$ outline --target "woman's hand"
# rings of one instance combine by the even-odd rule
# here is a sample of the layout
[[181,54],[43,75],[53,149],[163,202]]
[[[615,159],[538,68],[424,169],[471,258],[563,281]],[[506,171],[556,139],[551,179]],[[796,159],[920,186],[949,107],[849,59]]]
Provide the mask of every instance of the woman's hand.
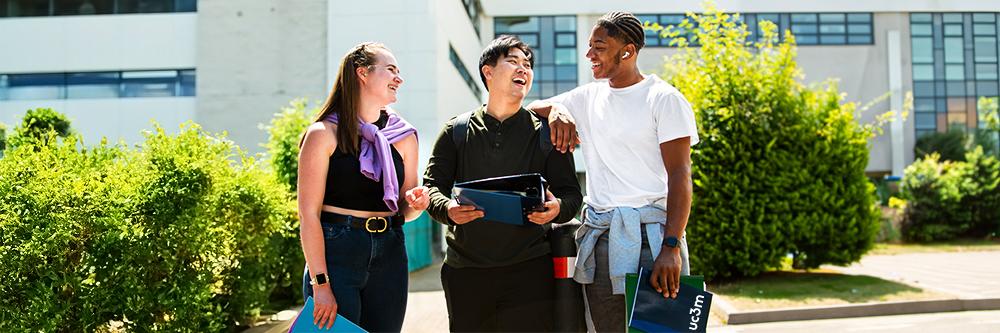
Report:
[[419,186],[411,189],[406,192],[405,197],[411,209],[418,211],[423,211],[427,209],[429,205],[429,199],[428,188],[424,186]]
[[331,289],[330,283],[326,283],[322,285],[314,285],[313,288],[314,308],[313,312],[314,318],[314,324],[318,327],[328,329],[332,326],[337,316],[337,303]]

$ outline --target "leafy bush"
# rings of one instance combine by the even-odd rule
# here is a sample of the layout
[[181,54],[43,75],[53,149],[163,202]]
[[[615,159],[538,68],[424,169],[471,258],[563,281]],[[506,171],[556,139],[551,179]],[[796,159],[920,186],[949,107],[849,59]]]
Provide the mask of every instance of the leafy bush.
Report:
[[967,145],[971,144],[968,136],[964,131],[958,130],[951,130],[946,132],[936,132],[923,135],[917,139],[914,146],[914,151],[916,159],[921,159],[930,154],[936,153],[939,157],[939,160],[948,161],[964,161],[964,157],[967,151]]
[[[318,107],[307,109],[307,101],[303,99],[296,99],[274,116],[269,125],[263,128],[269,133],[269,139],[264,145],[267,151],[267,162],[277,179],[288,186],[292,197],[296,197],[299,145],[300,141],[306,129],[312,122],[311,116],[319,113]],[[302,302],[300,289],[302,272],[305,262],[297,232],[298,215],[293,216],[295,223],[294,237],[287,237],[274,246],[280,250],[282,266],[280,270],[282,277],[279,281],[280,288],[276,289],[271,301],[276,304],[289,304]]]
[[7,127],[4,123],[0,123],[0,157],[4,156],[3,155],[3,152],[6,148],[7,140],[6,133]]
[[[844,264],[858,260],[872,245],[879,226],[879,214],[875,205],[874,188],[863,173],[868,161],[868,142],[877,127],[858,125],[855,103],[844,103],[834,83],[808,88],[796,81],[801,75],[794,59],[796,52],[793,37],[778,45],[775,24],[763,23],[765,41],[753,44],[745,42],[749,31],[730,16],[710,7],[703,16],[691,14],[679,29],[667,28],[661,32],[681,48],[665,65],[665,77],[686,96],[694,108],[701,140],[692,153],[694,192],[691,217],[687,228],[693,270],[708,277],[752,276],[779,265],[788,253],[794,254],[796,267],[813,268],[825,263]],[[699,48],[687,48],[687,39],[677,37],[683,32],[690,32],[700,44]]]
[[965,155],[964,161],[942,161],[938,155],[932,154],[915,162],[906,168],[901,190],[901,194],[906,201],[902,230],[903,237],[907,240],[923,242],[954,239],[960,237],[981,237],[995,235],[1000,231],[1000,198],[1000,164],[996,157],[986,155],[980,146]]
[[14,147],[0,163],[0,299],[0,331],[95,331],[113,321],[122,322],[127,330],[212,332],[243,324],[264,304],[281,279],[284,254],[279,252],[279,245],[289,238],[297,239],[294,208],[286,187],[231,142],[205,133],[196,125],[187,125],[174,137],[159,129],[146,135],[146,142],[137,148],[104,145],[84,149],[77,136],[60,141]]
[[926,134],[918,138],[915,144],[914,150],[916,159],[922,159],[934,152],[939,155],[939,160],[946,161],[965,161],[965,155],[980,146],[986,155],[998,156],[997,145],[996,131],[984,128],[968,130],[972,132],[967,134],[966,130],[960,127],[955,127],[947,132],[937,132]]
[[48,108],[39,108],[26,111],[28,112],[23,116],[21,124],[14,129],[14,132],[9,140],[10,145],[14,146],[33,143],[46,138],[50,132],[54,132],[57,137],[66,137],[72,134],[69,120],[65,115]]
[[267,151],[269,164],[279,180],[289,185],[294,193],[297,187],[297,174],[299,147],[300,141],[305,131],[312,122],[311,116],[319,113],[318,108],[313,108],[307,111],[307,102],[303,99],[292,100],[289,106],[282,108],[280,112],[275,114],[269,125],[264,128],[269,133],[269,139],[264,145]]

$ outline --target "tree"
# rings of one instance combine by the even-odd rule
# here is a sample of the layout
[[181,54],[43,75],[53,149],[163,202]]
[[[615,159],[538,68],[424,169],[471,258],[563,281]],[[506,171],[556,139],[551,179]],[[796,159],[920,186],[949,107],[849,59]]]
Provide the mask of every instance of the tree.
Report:
[[16,127],[9,141],[11,147],[48,140],[48,136],[52,135],[63,138],[70,136],[72,133],[70,120],[63,114],[48,108],[29,109],[24,116],[20,125]]
[[[679,47],[679,52],[665,62],[663,76],[683,93],[694,109],[701,141],[692,151],[694,194],[691,217],[687,230],[691,252],[692,269],[708,277],[751,276],[779,266],[788,254],[793,254],[796,267],[814,268],[824,264],[845,264],[858,260],[873,244],[878,228],[878,213],[875,203],[874,187],[864,175],[868,159],[868,142],[879,130],[879,124],[860,125],[856,119],[857,104],[845,103],[833,80],[809,88],[798,82],[802,75],[795,61],[796,51],[794,37],[787,31],[785,41],[779,43],[775,25],[769,22],[761,23],[763,34],[758,42],[747,42],[748,32],[736,15],[726,14],[709,5],[703,15],[691,14],[677,27],[663,28],[647,22],[647,28],[674,40],[670,43]],[[689,47],[693,39],[700,47]],[[885,121],[890,114],[879,118]]]

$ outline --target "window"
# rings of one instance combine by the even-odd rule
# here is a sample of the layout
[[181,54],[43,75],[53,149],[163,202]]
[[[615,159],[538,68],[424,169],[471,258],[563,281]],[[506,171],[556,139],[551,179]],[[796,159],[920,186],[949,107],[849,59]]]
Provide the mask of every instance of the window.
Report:
[[178,73],[175,71],[135,71],[122,73],[122,97],[161,97],[174,96],[177,90],[176,85],[178,81]]
[[462,0],[463,5],[468,16],[478,37],[480,32],[480,24],[479,15],[481,11],[481,5],[478,0]]
[[55,6],[54,11],[54,15],[82,15],[105,14],[112,14],[114,11],[114,0],[61,0],[53,2]]
[[119,82],[121,73],[117,72],[99,72],[97,73],[73,73],[67,74],[67,98],[71,99],[80,98],[117,98],[119,94]]
[[195,80],[195,70],[183,70],[179,72],[180,78],[180,91],[179,96],[195,96],[196,81]]
[[995,97],[1000,95],[1000,85],[998,67],[998,13],[911,13],[910,17],[911,51],[913,78],[915,129],[917,135],[954,130],[968,131],[980,126],[981,110],[977,110],[977,100],[981,97]]
[[578,64],[580,56],[577,52],[577,16],[532,16],[530,17],[498,17],[494,18],[496,36],[505,35],[516,35],[533,49],[535,59],[534,70],[534,78],[531,90],[526,98],[526,102],[534,100],[547,98],[572,89],[578,85]]
[[174,0],[118,0],[119,13],[152,13],[173,12]]
[[[740,15],[739,20],[746,24],[749,32],[748,41],[759,41],[762,37],[761,21],[769,21],[775,24],[779,35],[784,35],[785,30],[790,30],[794,36],[798,45],[873,45],[873,15],[868,13],[745,13]],[[662,27],[679,25],[686,17],[682,14],[649,14],[637,16],[641,22],[659,23]],[[657,33],[646,31],[646,46],[670,46],[670,40],[659,37]],[[683,35],[691,43],[692,32]],[[696,41],[691,45],[698,45]]]
[[0,81],[6,81],[6,86],[0,86],[0,89],[6,90],[6,93],[0,95],[10,100],[64,99],[65,77],[63,74],[11,74],[9,75],[2,75],[6,77]]
[[181,12],[197,12],[197,0],[0,0],[0,18],[9,17],[21,17],[67,15],[123,14],[128,13],[158,13]]
[[456,52],[453,47],[449,43],[449,57],[452,63],[474,95],[477,100],[481,99],[482,94],[481,90],[470,73],[467,68],[461,60]]
[[195,96],[195,81],[196,71],[192,69],[180,70],[106,72],[16,74],[0,74],[0,100],[34,100],[145,97],[191,96]]

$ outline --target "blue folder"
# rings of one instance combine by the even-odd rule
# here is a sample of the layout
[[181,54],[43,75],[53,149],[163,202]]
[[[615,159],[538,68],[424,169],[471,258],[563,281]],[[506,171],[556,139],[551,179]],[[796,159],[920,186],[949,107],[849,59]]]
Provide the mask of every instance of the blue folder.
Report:
[[545,198],[546,182],[544,178],[537,173],[483,179],[455,184],[452,194],[458,203],[464,205],[471,205],[484,212],[483,220],[498,222],[514,225],[523,225],[530,223],[527,219],[527,214],[533,211],[544,210],[542,206]]
[[628,326],[648,333],[669,332],[705,332],[708,323],[711,304],[713,294],[681,282],[680,289],[675,299],[664,298],[661,293],[656,292],[649,283],[651,272],[640,268],[631,317],[628,322]]
[[328,330],[318,327],[314,323],[314,318],[313,314],[314,308],[314,302],[312,297],[308,297],[301,311],[289,329],[288,333],[304,333],[321,332],[352,333],[359,332],[366,333],[368,332],[349,320],[338,315],[333,324]]

